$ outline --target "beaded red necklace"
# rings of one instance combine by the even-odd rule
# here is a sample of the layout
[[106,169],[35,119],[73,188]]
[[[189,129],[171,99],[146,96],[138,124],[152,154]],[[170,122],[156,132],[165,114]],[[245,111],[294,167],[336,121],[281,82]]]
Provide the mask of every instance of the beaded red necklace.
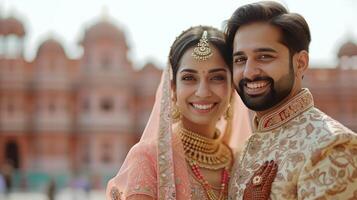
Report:
[[203,187],[206,193],[209,200],[222,200],[226,199],[227,194],[226,190],[228,185],[229,179],[229,173],[227,167],[225,167],[222,171],[221,178],[221,182],[219,196],[217,197],[212,188],[213,188],[203,176],[198,166],[195,162],[196,161],[193,161],[189,162],[190,165],[193,173],[199,182]]

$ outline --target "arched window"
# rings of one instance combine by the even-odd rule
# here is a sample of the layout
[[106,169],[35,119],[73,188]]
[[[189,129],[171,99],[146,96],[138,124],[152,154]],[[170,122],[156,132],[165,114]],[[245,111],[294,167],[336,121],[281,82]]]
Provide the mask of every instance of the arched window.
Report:
[[16,169],[18,169],[20,166],[20,162],[19,153],[18,144],[14,141],[10,141],[6,143],[5,150],[5,157],[8,162]]
[[112,112],[114,109],[114,102],[112,98],[107,97],[102,99],[101,99],[100,103],[100,107],[102,111],[107,112]]

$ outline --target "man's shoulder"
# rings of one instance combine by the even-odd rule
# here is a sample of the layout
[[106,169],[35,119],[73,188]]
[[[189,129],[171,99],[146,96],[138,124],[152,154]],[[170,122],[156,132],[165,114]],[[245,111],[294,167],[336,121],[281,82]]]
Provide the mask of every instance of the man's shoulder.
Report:
[[313,145],[318,148],[329,147],[336,145],[342,144],[353,143],[357,145],[357,134],[336,120],[326,114],[317,108],[313,107],[307,111],[303,114],[306,121],[306,127],[309,127],[312,131],[313,137],[311,137]]
[[307,111],[303,114],[306,119],[309,122],[315,126],[323,129],[326,134],[333,134],[333,135],[337,134],[341,134],[345,133],[350,134],[355,134],[354,132],[342,124],[338,121],[334,119],[317,108],[313,107]]

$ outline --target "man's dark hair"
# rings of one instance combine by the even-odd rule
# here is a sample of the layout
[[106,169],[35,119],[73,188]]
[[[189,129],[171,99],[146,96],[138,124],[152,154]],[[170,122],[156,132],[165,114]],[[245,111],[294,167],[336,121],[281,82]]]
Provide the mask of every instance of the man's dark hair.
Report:
[[298,52],[302,50],[308,51],[311,39],[310,32],[308,25],[304,18],[300,15],[295,13],[290,13],[285,7],[280,4],[276,2],[268,1],[264,1],[256,3],[248,4],[240,7],[235,11],[231,17],[226,23],[225,31],[227,43],[232,50],[233,45],[233,41],[236,33],[241,26],[256,22],[265,22],[280,29],[281,35],[280,42],[288,48],[291,56]]

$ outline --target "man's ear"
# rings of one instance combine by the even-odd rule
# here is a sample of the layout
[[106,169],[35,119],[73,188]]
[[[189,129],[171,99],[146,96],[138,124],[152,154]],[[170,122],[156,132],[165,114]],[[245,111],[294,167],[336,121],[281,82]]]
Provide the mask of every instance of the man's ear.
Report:
[[172,79],[171,82],[171,92],[172,90],[171,97],[172,101],[175,102],[177,101],[176,89],[176,85],[173,81]]
[[301,51],[295,55],[296,57],[296,64],[297,62],[296,71],[296,76],[303,78],[304,75],[306,70],[307,70],[309,63],[309,55],[307,51],[305,50],[303,50]]

